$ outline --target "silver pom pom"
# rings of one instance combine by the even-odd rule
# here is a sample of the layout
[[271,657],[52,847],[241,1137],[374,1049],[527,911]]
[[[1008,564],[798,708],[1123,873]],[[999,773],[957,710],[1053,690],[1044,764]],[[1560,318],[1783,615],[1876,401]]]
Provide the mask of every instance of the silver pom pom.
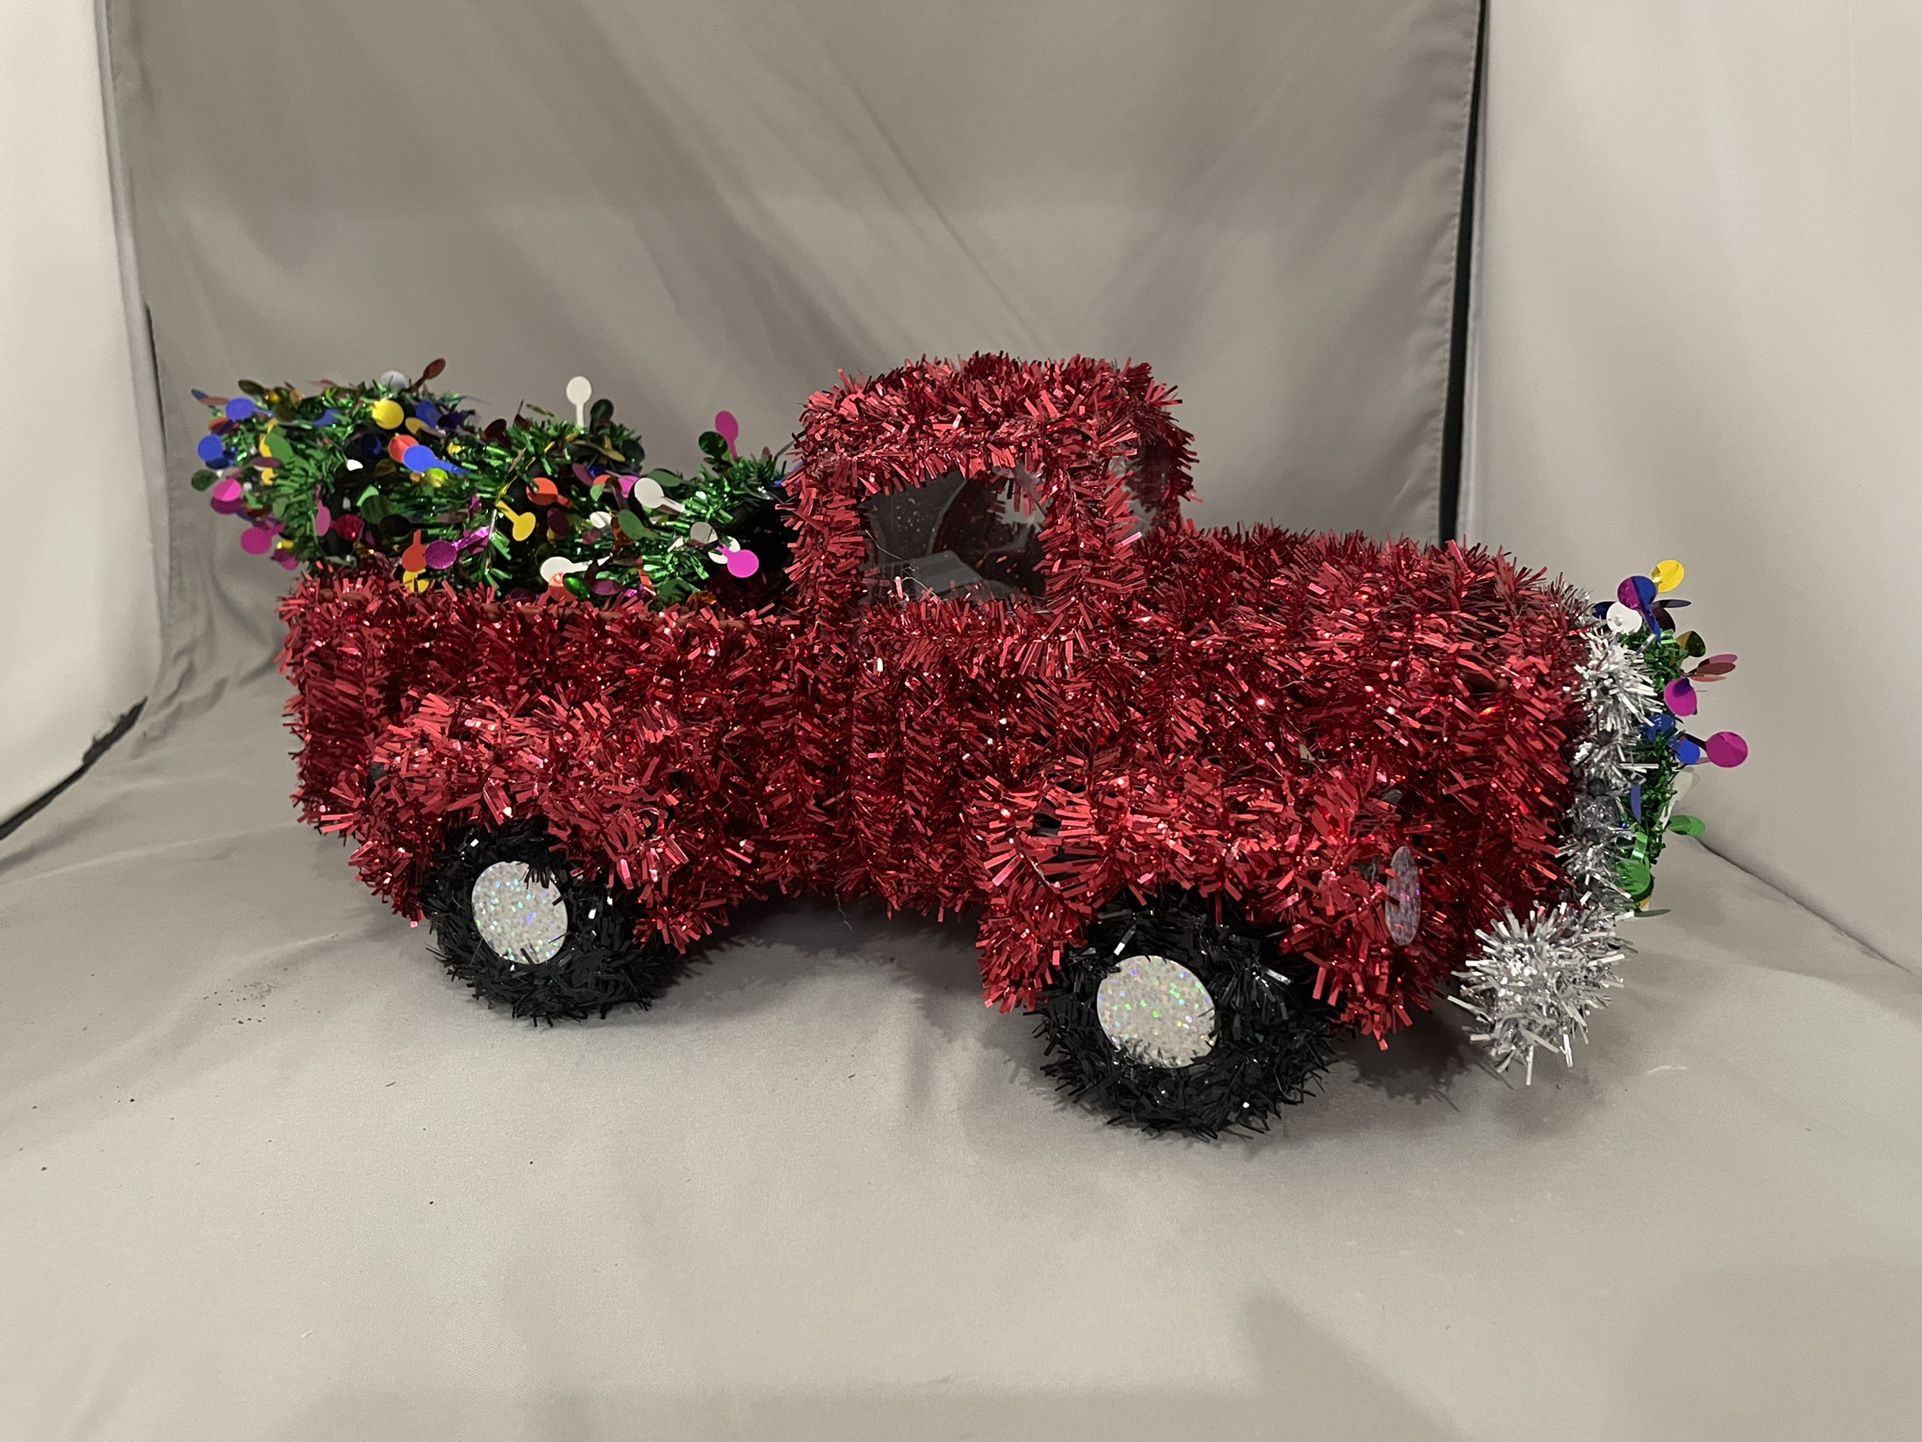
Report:
[[1575,1035],[1586,1037],[1586,1018],[1605,1004],[1605,990],[1621,983],[1615,969],[1625,950],[1615,934],[1613,908],[1561,903],[1520,920],[1511,912],[1479,935],[1480,949],[1457,974],[1462,980],[1460,994],[1449,999],[1473,1015],[1480,1028],[1471,1039],[1488,1046],[1499,1072],[1519,1058],[1525,1063],[1525,1083],[1532,1083],[1533,1056],[1538,1047],[1559,1051],[1570,1066]]

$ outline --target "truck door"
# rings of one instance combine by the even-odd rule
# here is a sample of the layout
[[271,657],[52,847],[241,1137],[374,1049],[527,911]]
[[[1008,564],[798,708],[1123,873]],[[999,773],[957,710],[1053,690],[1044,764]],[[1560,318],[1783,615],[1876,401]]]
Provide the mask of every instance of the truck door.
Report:
[[1037,736],[1033,719],[1048,714],[1051,684],[1024,665],[1045,606],[1042,532],[1047,521],[1040,483],[1021,468],[998,468],[969,477],[956,469],[906,489],[866,498],[861,508],[867,550],[857,626],[850,800],[850,864],[890,903],[938,913],[976,899],[978,859],[971,854],[965,810],[987,779],[1028,775],[1046,752],[1046,736]]

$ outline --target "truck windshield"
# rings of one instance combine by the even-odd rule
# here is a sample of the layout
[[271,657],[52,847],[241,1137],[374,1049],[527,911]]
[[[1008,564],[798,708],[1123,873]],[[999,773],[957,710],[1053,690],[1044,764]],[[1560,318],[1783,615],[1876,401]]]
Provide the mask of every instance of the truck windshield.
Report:
[[995,470],[968,479],[955,470],[910,490],[870,498],[863,504],[870,578],[875,590],[892,590],[899,581],[910,595],[958,595],[968,599],[1003,600],[1021,595],[1040,597],[1043,591],[1041,531],[1045,519],[1034,478],[1021,470]]

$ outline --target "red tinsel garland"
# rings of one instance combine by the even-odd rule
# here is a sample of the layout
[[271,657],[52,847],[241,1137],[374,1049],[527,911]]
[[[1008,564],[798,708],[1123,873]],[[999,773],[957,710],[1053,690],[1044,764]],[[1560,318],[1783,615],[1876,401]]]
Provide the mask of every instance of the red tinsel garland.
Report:
[[[1318,971],[1318,992],[1357,1030],[1384,1038],[1444,986],[1483,924],[1557,891],[1556,827],[1569,799],[1581,642],[1567,608],[1542,579],[1484,551],[1272,532],[1200,532],[1178,517],[1192,452],[1148,369],[1085,361],[1025,366],[999,357],[916,366],[812,397],[785,505],[796,535],[787,606],[748,613],[512,602],[443,588],[412,596],[390,580],[310,578],[284,604],[304,815],[361,841],[355,862],[368,884],[410,916],[451,828],[537,817],[580,870],[633,892],[654,934],[683,948],[719,927],[742,899],[818,887],[939,913],[978,905],[984,994],[997,1007],[1033,1005],[1093,916],[1117,896],[1176,888],[1230,901]],[[861,502],[945,474],[1019,468],[1035,478],[1045,518],[1046,603],[991,605],[867,594]],[[1406,947],[1392,941],[1382,914],[1389,858],[1406,845],[1420,862],[1421,928]]]

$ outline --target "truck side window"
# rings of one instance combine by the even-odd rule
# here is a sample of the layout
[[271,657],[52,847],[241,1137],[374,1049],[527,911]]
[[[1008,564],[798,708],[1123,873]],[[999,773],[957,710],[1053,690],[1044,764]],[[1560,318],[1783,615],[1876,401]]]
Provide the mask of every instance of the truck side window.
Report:
[[1150,444],[1144,446],[1138,454],[1116,458],[1111,464],[1110,473],[1123,481],[1131,508],[1141,531],[1145,532],[1160,523],[1174,471],[1165,447]]
[[908,490],[868,498],[863,505],[870,581],[877,590],[892,590],[898,580],[908,593],[1002,600],[1021,595],[1040,597],[1043,592],[1041,529],[1045,519],[1034,479],[1022,471],[995,470],[969,479],[955,470]]

